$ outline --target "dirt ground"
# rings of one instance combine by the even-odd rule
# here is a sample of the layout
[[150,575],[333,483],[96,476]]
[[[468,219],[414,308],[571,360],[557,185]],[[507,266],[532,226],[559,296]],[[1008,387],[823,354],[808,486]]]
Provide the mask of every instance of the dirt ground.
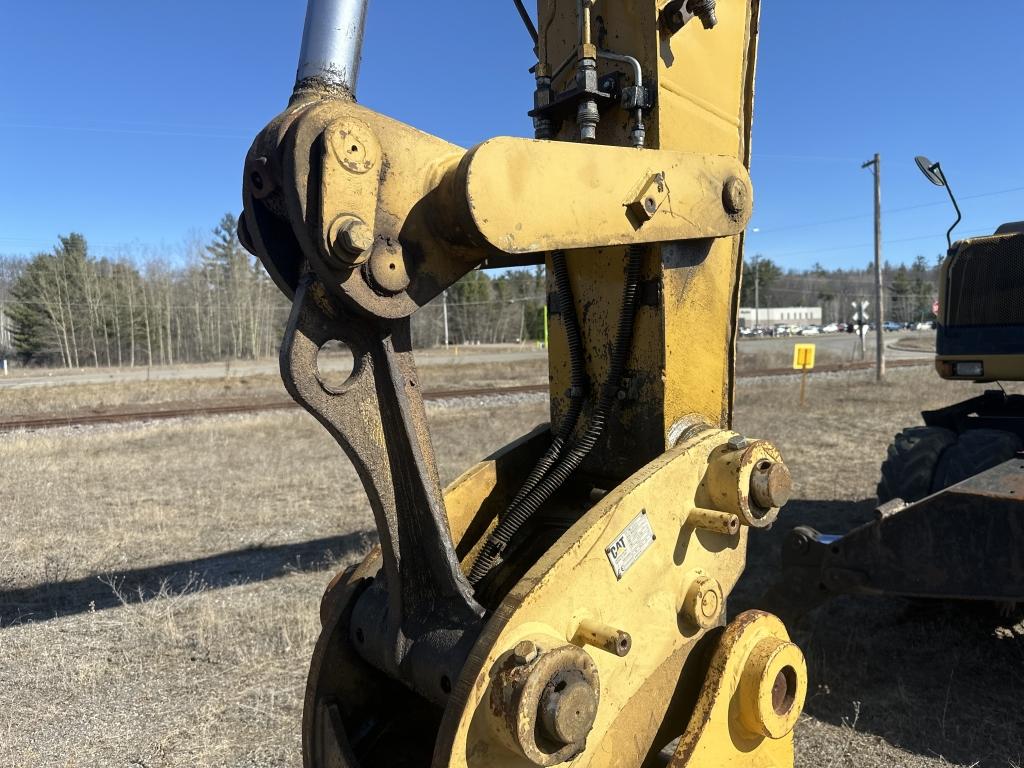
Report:
[[[0,766],[300,766],[298,725],[307,660],[318,629],[317,606],[323,587],[336,568],[357,558],[373,543],[372,523],[355,473],[325,432],[300,411],[0,435],[0,504],[3,510],[0,573]],[[978,766],[1021,767],[1024,757],[1024,622],[955,606],[912,606],[903,601],[843,598],[826,605],[793,629],[810,663],[811,690],[797,733],[798,765],[806,768]],[[797,493],[773,531],[752,537],[751,566],[735,596],[732,611],[751,606],[771,574],[781,538],[793,524],[808,522],[822,530],[841,531],[870,515],[878,464],[895,430],[918,421],[917,411],[967,395],[970,385],[943,384],[924,368],[895,370],[881,387],[864,374],[811,378],[806,408],[797,407],[796,380],[746,380],[737,389],[736,428],[772,439],[781,447],[797,482]],[[544,400],[428,408],[442,479],[448,481],[474,461],[547,417]]]

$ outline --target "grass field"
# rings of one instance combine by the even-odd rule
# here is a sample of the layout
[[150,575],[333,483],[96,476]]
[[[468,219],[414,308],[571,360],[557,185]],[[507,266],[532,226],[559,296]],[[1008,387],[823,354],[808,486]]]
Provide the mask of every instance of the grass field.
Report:
[[[318,626],[319,595],[335,568],[360,556],[372,542],[372,524],[356,474],[324,431],[300,411],[245,416],[0,435],[0,489],[4,526],[0,551],[0,766],[300,766],[298,724],[306,667]],[[900,600],[843,598],[821,608],[794,630],[810,661],[811,691],[797,734],[799,767],[1024,766],[1024,622],[955,606],[911,606]],[[752,538],[751,564],[732,609],[749,606],[769,579],[784,530],[803,521],[825,530],[843,530],[869,516],[879,461],[895,430],[918,421],[917,411],[967,395],[970,386],[939,383],[926,368],[893,371],[887,384],[876,387],[867,374],[811,378],[806,408],[799,408],[794,380],[744,381],[737,391],[736,428],[776,440],[797,481],[797,493],[773,531]],[[428,409],[442,477],[446,482],[476,459],[547,417],[543,400]],[[542,362],[536,371],[521,368],[472,375],[545,380]],[[456,384],[470,386],[461,368]],[[181,389],[154,395],[178,397]]]
[[[59,413],[70,411],[93,411],[125,406],[158,405],[188,401],[238,401],[289,398],[277,372],[243,372],[227,370],[223,376],[198,379],[194,378],[141,380],[112,383],[60,383],[28,388],[0,388],[0,416],[9,417]],[[420,381],[425,389],[465,388],[493,385],[545,383],[547,379],[547,359],[533,357],[502,362],[479,363],[460,361],[458,365],[426,365],[418,368]],[[343,382],[348,371],[331,370],[327,380],[338,379]]]

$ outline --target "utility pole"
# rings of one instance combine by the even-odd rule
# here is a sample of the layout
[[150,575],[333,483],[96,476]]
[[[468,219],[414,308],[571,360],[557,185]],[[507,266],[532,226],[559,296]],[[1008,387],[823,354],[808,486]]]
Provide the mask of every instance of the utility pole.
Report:
[[755,320],[754,327],[755,329],[759,328],[759,271],[760,255],[758,254],[754,256],[755,276]]
[[448,314],[447,293],[447,289],[442,292],[443,303],[442,301],[444,332],[444,343],[446,350],[449,346],[449,329]]
[[863,163],[862,168],[872,168],[874,179],[874,260],[875,293],[876,313],[876,381],[882,381],[885,374],[885,359],[883,337],[883,327],[884,319],[881,272],[881,193],[880,170],[880,155],[875,153],[873,160]]

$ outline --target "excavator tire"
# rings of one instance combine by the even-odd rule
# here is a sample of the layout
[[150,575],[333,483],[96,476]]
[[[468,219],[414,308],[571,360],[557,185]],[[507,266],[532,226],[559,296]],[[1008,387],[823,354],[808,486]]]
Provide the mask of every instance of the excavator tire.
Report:
[[955,445],[944,451],[938,462],[930,491],[936,492],[1013,458],[1024,446],[1021,439],[1014,433],[991,429],[975,429],[961,433]]
[[916,501],[929,495],[933,490],[938,466],[942,458],[957,442],[957,435],[953,431],[938,427],[917,426],[906,428],[897,435],[888,449],[887,456],[881,467],[881,479],[877,487],[878,503],[883,503],[899,497],[908,502]]

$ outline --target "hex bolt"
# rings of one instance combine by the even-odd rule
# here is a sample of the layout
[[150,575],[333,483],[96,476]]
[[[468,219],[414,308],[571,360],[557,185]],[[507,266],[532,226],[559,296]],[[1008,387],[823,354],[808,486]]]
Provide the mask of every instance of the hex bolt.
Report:
[[369,256],[369,252],[373,245],[374,237],[373,230],[363,221],[359,217],[347,214],[337,217],[331,224],[328,235],[332,255],[349,265],[354,265],[364,262]]
[[749,195],[746,183],[740,178],[733,176],[726,180],[725,184],[723,185],[722,202],[726,212],[732,215],[737,215],[742,213],[747,209]]
[[746,437],[739,435],[735,435],[729,438],[727,442],[728,447],[733,450],[742,450],[746,448],[749,443]]
[[571,670],[556,675],[549,681],[541,698],[539,709],[540,724],[545,735],[550,739],[563,744],[582,744],[593,727],[596,718],[599,700],[596,692],[579,671]]
[[784,464],[767,460],[763,460],[758,462],[752,470],[750,482],[750,491],[752,499],[757,505],[763,508],[774,508],[783,506],[789,501],[792,491],[792,478],[788,469]]
[[370,248],[373,242],[373,231],[361,220],[352,216],[345,224],[340,233],[342,247],[354,254],[359,254]]
[[684,617],[693,625],[702,629],[706,629],[714,625],[720,617],[724,604],[724,597],[721,586],[715,578],[700,573],[691,580],[684,596],[681,611]]
[[516,663],[521,665],[528,664],[535,660],[539,653],[537,646],[532,640],[524,640],[517,643],[512,652],[513,659]]

